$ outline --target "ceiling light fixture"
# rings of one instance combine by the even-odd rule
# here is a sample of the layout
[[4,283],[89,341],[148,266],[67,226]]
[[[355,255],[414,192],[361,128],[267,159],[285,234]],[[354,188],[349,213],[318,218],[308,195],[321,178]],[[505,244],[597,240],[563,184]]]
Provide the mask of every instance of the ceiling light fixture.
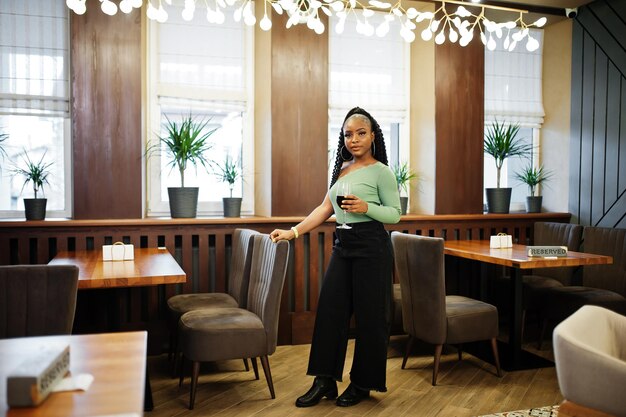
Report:
[[[272,26],[271,9],[279,15],[288,14],[287,28],[300,24],[306,24],[308,28],[320,34],[326,30],[320,15],[335,16],[340,19],[334,28],[338,34],[343,32],[347,18],[351,16],[356,19],[356,29],[358,33],[368,36],[375,34],[383,38],[389,31],[389,23],[397,18],[400,23],[400,34],[406,42],[414,42],[417,24],[427,25],[420,33],[423,40],[428,41],[434,37],[435,43],[442,44],[447,40],[465,47],[473,39],[476,31],[485,46],[491,50],[496,49],[496,38],[500,39],[504,38],[503,48],[511,51],[526,38],[526,49],[533,51],[539,47],[538,41],[531,36],[529,29],[533,27],[542,28],[547,21],[544,16],[532,23],[526,23],[523,16],[529,11],[513,8],[451,0],[443,0],[434,12],[426,11],[419,11],[412,6],[405,10],[400,1],[393,3],[381,0],[264,0],[264,14],[259,23],[262,30],[270,30]],[[235,21],[243,20],[246,25],[255,25],[257,20],[253,12],[254,6],[252,0],[184,0],[183,19],[189,21],[193,19],[197,2],[201,1],[206,4],[206,18],[211,23],[224,23],[226,9],[234,9],[233,16]],[[147,0],[147,17],[158,22],[165,22],[169,16],[162,4],[172,5],[172,0]],[[485,10],[498,10],[512,13],[520,17],[504,22],[495,22],[485,16]],[[142,0],[121,0],[118,8],[126,14],[142,6]],[[86,12],[86,0],[66,0],[67,6],[79,15]],[[102,12],[113,15],[117,13],[118,6],[112,0],[100,0]],[[375,28],[367,21],[377,11],[387,13],[383,22]]]

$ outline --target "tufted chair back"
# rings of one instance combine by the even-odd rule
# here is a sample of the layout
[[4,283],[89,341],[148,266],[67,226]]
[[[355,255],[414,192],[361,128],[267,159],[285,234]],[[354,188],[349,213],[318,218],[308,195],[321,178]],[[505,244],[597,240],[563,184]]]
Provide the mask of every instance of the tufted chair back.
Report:
[[268,235],[254,235],[252,257],[250,271],[250,278],[247,303],[247,310],[255,314],[261,319],[266,332],[268,345],[266,354],[270,355],[275,351],[277,340],[278,322],[281,296],[287,269],[289,249],[289,245],[287,241],[272,242]]

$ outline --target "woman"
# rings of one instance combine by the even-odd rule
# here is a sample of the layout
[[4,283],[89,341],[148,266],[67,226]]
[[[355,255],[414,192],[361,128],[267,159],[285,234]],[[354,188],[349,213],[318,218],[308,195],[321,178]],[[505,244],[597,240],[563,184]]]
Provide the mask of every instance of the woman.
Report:
[[[398,189],[395,177],[387,165],[386,149],[380,127],[373,117],[363,109],[356,107],[348,112],[340,133],[336,159],[329,190],[322,203],[301,222],[289,230],[274,230],[270,235],[274,241],[292,239],[317,227],[327,220],[334,212],[339,220],[350,225],[349,229],[337,227],[335,244],[320,294],[307,374],[316,377],[308,392],[296,400],[296,407],[314,406],[323,398],[335,399],[337,395],[336,380],[341,382],[347,346],[350,316],[354,314],[356,325],[356,336],[353,362],[350,374],[351,383],[336,401],[338,406],[352,406],[369,396],[370,390],[386,392],[386,362],[389,333],[393,260],[390,239],[382,223],[398,223],[401,213]],[[340,185],[350,182],[352,192],[337,205],[336,199]]]

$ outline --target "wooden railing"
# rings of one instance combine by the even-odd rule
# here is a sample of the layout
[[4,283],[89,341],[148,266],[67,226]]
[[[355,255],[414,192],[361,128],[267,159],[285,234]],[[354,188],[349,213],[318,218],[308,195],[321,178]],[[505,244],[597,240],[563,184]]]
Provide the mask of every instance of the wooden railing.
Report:
[[[168,285],[161,288],[134,288],[115,292],[116,318],[123,328],[132,329],[150,327],[152,340],[161,341],[158,335],[167,335],[165,323],[167,298],[179,293],[212,292],[226,290],[233,232],[235,228],[251,228],[266,234],[277,228],[288,228],[303,219],[298,217],[249,217],[251,218],[182,219],[78,220],[44,221],[0,221],[0,265],[19,264],[46,264],[60,250],[100,250],[102,245],[120,241],[142,247],[166,246],[188,275],[187,283],[180,285]],[[334,236],[334,221],[324,224],[291,243],[290,262],[282,299],[279,333],[279,344],[305,343],[310,340],[318,296],[324,272],[331,255]],[[485,239],[498,232],[508,232],[518,243],[531,243],[533,226],[536,221],[568,222],[571,216],[566,213],[542,213],[538,214],[476,215],[404,215],[399,223],[386,226],[387,230],[452,239]],[[89,314],[78,310],[77,314]]]

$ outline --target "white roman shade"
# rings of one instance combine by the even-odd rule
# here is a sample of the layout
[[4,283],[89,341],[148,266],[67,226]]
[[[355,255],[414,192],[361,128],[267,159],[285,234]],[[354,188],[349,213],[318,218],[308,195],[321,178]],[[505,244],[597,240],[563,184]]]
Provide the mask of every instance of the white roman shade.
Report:
[[69,89],[68,12],[64,1],[35,0],[1,0],[0,5],[0,114],[21,114],[69,116]]
[[543,30],[537,29],[532,29],[529,34],[539,41],[539,48],[531,53],[521,44],[513,51],[507,51],[503,44],[503,39],[497,39],[497,48],[493,52],[485,48],[485,123],[489,123],[496,119],[529,127],[540,127],[543,122],[544,112],[542,97],[542,60]]
[[[357,32],[354,20],[349,18],[346,22],[344,32],[340,35],[336,33],[335,27],[339,19],[331,16],[329,27],[329,105],[331,119],[342,120],[348,110],[357,105],[371,112],[381,123],[386,120],[397,122],[405,117],[408,106],[409,79],[407,68],[409,64],[408,44],[396,32],[400,32],[400,24],[395,20],[390,23],[390,33],[382,38],[375,35],[366,36]],[[384,19],[386,14],[377,12],[368,20],[375,29]]]

